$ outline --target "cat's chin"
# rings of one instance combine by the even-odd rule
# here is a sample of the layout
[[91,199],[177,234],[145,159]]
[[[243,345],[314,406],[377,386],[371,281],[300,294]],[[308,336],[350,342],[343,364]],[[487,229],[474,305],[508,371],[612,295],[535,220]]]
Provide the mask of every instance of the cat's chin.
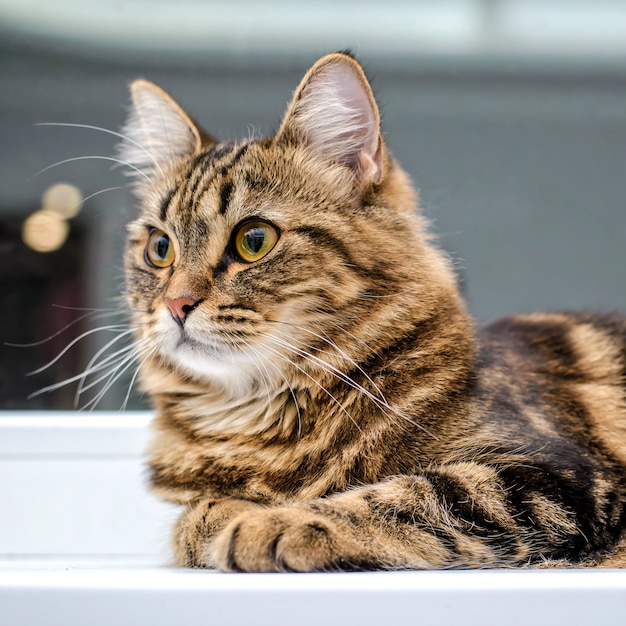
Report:
[[177,369],[198,382],[221,387],[228,395],[236,397],[246,395],[252,387],[256,386],[261,379],[266,379],[261,365],[253,360],[250,355],[243,351],[227,347],[205,346],[196,342],[182,342],[169,355],[169,359],[174,363]]
[[179,372],[202,386],[219,387],[230,397],[245,397],[253,388],[273,386],[276,381],[270,379],[272,373],[279,376],[278,369],[267,365],[270,355],[264,347],[256,344],[237,345],[221,337],[220,333],[204,326],[200,328],[190,319],[183,331],[174,323],[169,313],[163,315],[151,332],[152,343],[165,362],[170,363]]

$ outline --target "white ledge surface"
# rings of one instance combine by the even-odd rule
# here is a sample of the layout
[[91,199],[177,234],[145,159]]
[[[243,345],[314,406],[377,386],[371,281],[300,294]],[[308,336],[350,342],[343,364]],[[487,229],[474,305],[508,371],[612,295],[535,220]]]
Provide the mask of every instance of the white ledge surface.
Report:
[[541,626],[592,624],[623,626],[626,620],[626,572],[606,570],[474,571],[324,574],[225,574],[209,571],[176,569],[139,563],[15,562],[0,562],[0,624],[45,626],[210,624],[309,625],[381,625],[398,623],[476,626],[502,626],[506,624]]

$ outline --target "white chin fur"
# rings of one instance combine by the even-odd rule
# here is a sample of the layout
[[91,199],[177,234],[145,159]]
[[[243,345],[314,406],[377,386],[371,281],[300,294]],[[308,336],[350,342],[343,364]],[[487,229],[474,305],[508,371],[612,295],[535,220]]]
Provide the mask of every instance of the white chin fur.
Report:
[[174,349],[170,357],[182,371],[195,378],[201,378],[218,384],[233,395],[238,395],[260,379],[261,373],[260,366],[253,363],[251,358],[244,353],[232,351],[230,354],[226,353],[220,354],[209,354],[206,349],[196,345],[183,344]]
[[225,346],[222,348],[214,347],[194,337],[193,326],[186,327],[186,333],[191,335],[191,342],[181,342],[180,330],[172,319],[162,318],[157,327],[160,338],[160,350],[180,371],[197,380],[221,386],[231,397],[243,395],[260,382],[267,384],[272,373],[276,373],[274,367],[267,365],[268,357],[261,348],[242,350]]

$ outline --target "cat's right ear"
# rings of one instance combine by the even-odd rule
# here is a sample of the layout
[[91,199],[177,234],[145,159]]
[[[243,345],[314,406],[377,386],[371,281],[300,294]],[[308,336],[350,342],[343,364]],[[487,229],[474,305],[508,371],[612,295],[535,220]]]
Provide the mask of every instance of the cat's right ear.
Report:
[[307,73],[296,90],[277,135],[279,141],[284,138],[306,145],[317,158],[342,164],[351,170],[361,185],[381,182],[384,172],[384,146],[380,129],[379,111],[369,83],[360,64],[349,53],[334,53],[321,58]]
[[165,91],[150,81],[141,79],[133,82],[130,88],[132,100],[132,106],[122,133],[124,138],[118,148],[119,158],[131,167],[130,173],[150,178],[163,172],[169,163],[178,158],[194,154],[200,150],[206,137],[185,112]]

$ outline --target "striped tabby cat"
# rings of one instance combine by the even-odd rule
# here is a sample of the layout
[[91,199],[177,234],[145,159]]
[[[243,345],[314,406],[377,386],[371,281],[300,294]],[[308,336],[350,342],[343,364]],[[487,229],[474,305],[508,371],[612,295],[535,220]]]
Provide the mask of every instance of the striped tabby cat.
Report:
[[173,533],[176,558],[181,565],[236,571],[288,571],[625,564],[626,494],[626,319],[617,315],[547,314],[515,316],[477,330],[465,308],[448,258],[430,240],[408,177],[389,153],[380,130],[379,111],[362,68],[349,54],[335,53],[320,59],[303,78],[274,137],[227,144],[209,136],[160,88],[144,80],[132,84],[133,108],[120,154],[138,176],[139,217],[130,225],[126,259],[127,293],[138,350],[143,356],[139,377],[156,410],[150,462],[152,488],[161,498],[185,506]]

